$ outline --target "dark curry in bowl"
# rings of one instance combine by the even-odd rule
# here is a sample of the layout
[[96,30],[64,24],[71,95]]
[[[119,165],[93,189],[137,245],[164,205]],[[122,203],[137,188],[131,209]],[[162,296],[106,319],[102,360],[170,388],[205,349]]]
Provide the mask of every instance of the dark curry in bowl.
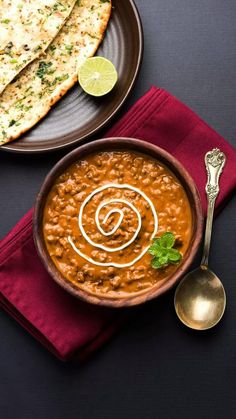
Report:
[[[156,294],[183,269],[192,246],[195,248],[199,241],[199,235],[196,243],[196,226],[199,233],[199,227],[196,223],[196,211],[199,211],[199,219],[201,224],[200,202],[194,202],[194,209],[192,198],[185,181],[170,166],[161,155],[159,159],[150,152],[146,152],[145,147],[157,148],[138,141],[140,147],[125,147],[127,140],[121,141],[118,146],[111,140],[104,140],[108,145],[107,149],[93,149],[99,141],[86,146],[87,151],[70,162],[50,180],[46,181],[47,192],[40,209],[41,242],[51,266],[50,271],[58,271],[58,278],[62,279],[63,285],[73,293],[92,302],[101,302],[106,305],[111,301],[119,300],[118,305],[123,305],[139,296],[144,301],[143,295],[154,289]],[[162,236],[166,232],[172,232],[175,238],[175,247],[182,256],[182,260],[178,263],[165,264],[159,269],[154,269],[151,264],[152,258],[149,249],[155,238]],[[195,200],[199,200],[194,186]],[[139,303],[138,299],[130,304]]]

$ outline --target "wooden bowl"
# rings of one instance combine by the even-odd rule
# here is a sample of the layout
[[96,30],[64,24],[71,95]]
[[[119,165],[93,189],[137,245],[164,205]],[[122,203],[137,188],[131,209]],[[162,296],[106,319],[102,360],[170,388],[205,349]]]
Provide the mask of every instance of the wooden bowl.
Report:
[[[34,238],[38,253],[46,269],[54,280],[67,291],[76,297],[91,303],[99,305],[115,307],[137,305],[161,295],[175,285],[189,268],[195,256],[202,238],[203,216],[199,194],[195,184],[191,177],[178,160],[162,149],[154,145],[140,140],[129,138],[110,138],[95,141],[79,147],[60,160],[54,167],[47,176],[36,199],[33,221]],[[48,194],[56,180],[70,165],[89,154],[104,151],[113,151],[115,150],[131,150],[145,154],[154,158],[165,165],[173,172],[185,189],[191,206],[193,224],[191,241],[189,246],[178,269],[170,276],[168,280],[161,285],[157,284],[151,287],[129,295],[115,298],[91,294],[87,291],[76,287],[63,276],[56,267],[48,253],[44,239],[42,224],[44,207]]]

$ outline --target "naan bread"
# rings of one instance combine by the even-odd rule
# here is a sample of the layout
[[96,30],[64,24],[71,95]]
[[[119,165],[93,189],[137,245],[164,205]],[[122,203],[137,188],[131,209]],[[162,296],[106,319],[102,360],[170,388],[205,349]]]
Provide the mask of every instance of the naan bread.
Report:
[[4,89],[24,67],[42,54],[47,48],[59,31],[68,17],[76,1],[77,0],[62,0],[58,1],[54,0],[0,0],[0,94]]
[[15,82],[7,86],[0,98],[0,144],[4,144],[18,137],[33,126],[48,113],[50,109],[76,82],[79,66],[89,57],[94,55],[102,39],[110,17],[111,9],[111,0],[80,0],[75,6],[69,18],[58,35],[48,48],[45,55],[41,58],[36,60],[27,67],[19,76]]

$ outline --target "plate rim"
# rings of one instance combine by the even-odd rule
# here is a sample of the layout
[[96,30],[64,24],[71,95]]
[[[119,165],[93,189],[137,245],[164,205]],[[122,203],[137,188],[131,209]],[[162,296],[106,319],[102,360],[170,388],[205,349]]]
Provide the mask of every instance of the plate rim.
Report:
[[[0,147],[0,151],[9,153],[24,154],[43,154],[55,152],[72,147],[78,145],[82,145],[86,140],[88,141],[96,134],[106,127],[114,117],[120,110],[128,98],[133,88],[138,76],[140,71],[143,58],[144,46],[144,34],[142,22],[140,14],[134,0],[128,0],[133,10],[133,11],[137,26],[137,32],[139,39],[139,44],[138,57],[136,66],[134,74],[127,90],[123,98],[120,102],[110,114],[108,117],[95,128],[88,133],[81,136],[67,143],[54,146],[47,148],[43,147],[34,149],[35,148],[19,149],[14,146],[15,141],[9,143]],[[16,140],[16,141],[20,141],[20,138]]]

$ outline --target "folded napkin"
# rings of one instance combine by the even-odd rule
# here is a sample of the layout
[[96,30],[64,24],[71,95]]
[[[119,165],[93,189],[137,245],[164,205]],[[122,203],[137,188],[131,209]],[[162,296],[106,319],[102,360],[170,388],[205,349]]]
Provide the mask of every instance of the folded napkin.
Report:
[[[122,315],[121,311],[92,306],[78,300],[65,292],[49,277],[37,255],[32,236],[32,209],[25,216],[0,243],[0,303],[3,308],[48,349],[63,361],[75,357],[84,358],[108,339],[120,323]],[[236,187],[236,151],[221,137],[188,108],[165,90],[152,87],[108,133],[107,137],[115,136],[132,137],[149,141],[165,149],[179,159],[193,177],[200,191],[203,207],[206,212],[205,184],[206,178],[204,163],[204,154],[216,146],[226,153],[227,161],[221,180],[221,192],[217,204],[218,208],[222,207]]]

